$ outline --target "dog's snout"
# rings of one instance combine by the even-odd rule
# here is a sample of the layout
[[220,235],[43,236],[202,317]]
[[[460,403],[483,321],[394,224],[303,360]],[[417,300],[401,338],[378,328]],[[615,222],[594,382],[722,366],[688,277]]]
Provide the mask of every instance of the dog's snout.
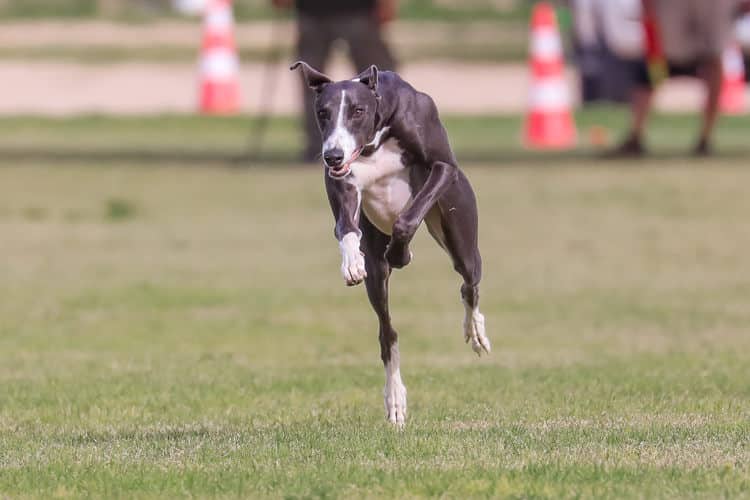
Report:
[[330,167],[336,167],[340,166],[343,161],[344,157],[344,153],[342,149],[338,148],[334,148],[326,151],[323,156],[326,164]]

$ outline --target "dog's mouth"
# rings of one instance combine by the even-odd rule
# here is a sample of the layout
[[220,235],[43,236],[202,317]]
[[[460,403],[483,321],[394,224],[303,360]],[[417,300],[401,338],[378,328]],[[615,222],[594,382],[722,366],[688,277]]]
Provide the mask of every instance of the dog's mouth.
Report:
[[351,165],[360,155],[363,149],[364,148],[360,147],[352,154],[351,158],[337,167],[328,167],[328,173],[330,177],[337,178],[342,178],[347,176],[351,171]]

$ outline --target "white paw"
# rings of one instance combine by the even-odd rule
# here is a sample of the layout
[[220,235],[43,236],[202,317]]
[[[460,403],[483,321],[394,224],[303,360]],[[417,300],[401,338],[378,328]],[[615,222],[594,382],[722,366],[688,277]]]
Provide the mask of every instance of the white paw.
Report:
[[489,354],[491,351],[491,344],[485,333],[485,323],[484,316],[476,309],[472,310],[467,308],[464,323],[464,336],[466,343],[470,342],[473,350],[477,355],[481,356],[482,352]]
[[359,245],[359,238],[354,232],[345,234],[339,244],[342,256],[341,272],[346,284],[350,286],[356,285],[362,282],[366,278],[365,261]]
[[407,405],[406,396],[407,392],[405,387],[401,381],[399,376],[388,379],[384,388],[384,400],[387,420],[392,424],[400,427],[404,425],[406,417]]

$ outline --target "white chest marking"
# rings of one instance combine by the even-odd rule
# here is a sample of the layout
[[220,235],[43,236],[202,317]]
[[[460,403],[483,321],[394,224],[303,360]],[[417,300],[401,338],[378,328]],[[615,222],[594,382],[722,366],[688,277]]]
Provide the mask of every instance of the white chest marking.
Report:
[[399,147],[396,139],[390,138],[369,157],[361,157],[351,164],[351,174],[346,178],[349,183],[355,185],[361,194],[362,208],[368,219],[382,232],[388,235],[392,233],[393,224],[398,216],[408,205],[412,199],[412,193],[409,181],[409,170],[402,162],[403,150]]

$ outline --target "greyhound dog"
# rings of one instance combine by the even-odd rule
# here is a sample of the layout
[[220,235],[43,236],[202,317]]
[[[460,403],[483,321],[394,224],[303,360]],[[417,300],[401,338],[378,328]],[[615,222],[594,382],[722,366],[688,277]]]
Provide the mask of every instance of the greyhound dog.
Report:
[[434,240],[451,256],[455,270],[462,276],[461,296],[465,307],[464,338],[478,355],[491,350],[490,342],[485,333],[484,316],[480,313],[478,288],[481,277],[481,259],[478,247],[478,215],[475,195],[465,175],[460,171],[432,98],[416,90],[395,73],[371,67],[353,79],[335,82],[300,60],[291,66],[292,70],[301,67],[306,82],[315,94],[315,111],[323,140],[322,155],[325,165],[325,186],[335,220],[335,233],[342,256],[341,270],[347,286],[357,285],[364,280],[369,300],[379,320],[379,338],[385,374],[384,400],[387,418],[392,424],[403,425],[406,417],[406,389],[401,379],[397,331],[391,325],[388,302],[388,283],[392,269],[405,267],[412,258],[409,243],[423,220]]

